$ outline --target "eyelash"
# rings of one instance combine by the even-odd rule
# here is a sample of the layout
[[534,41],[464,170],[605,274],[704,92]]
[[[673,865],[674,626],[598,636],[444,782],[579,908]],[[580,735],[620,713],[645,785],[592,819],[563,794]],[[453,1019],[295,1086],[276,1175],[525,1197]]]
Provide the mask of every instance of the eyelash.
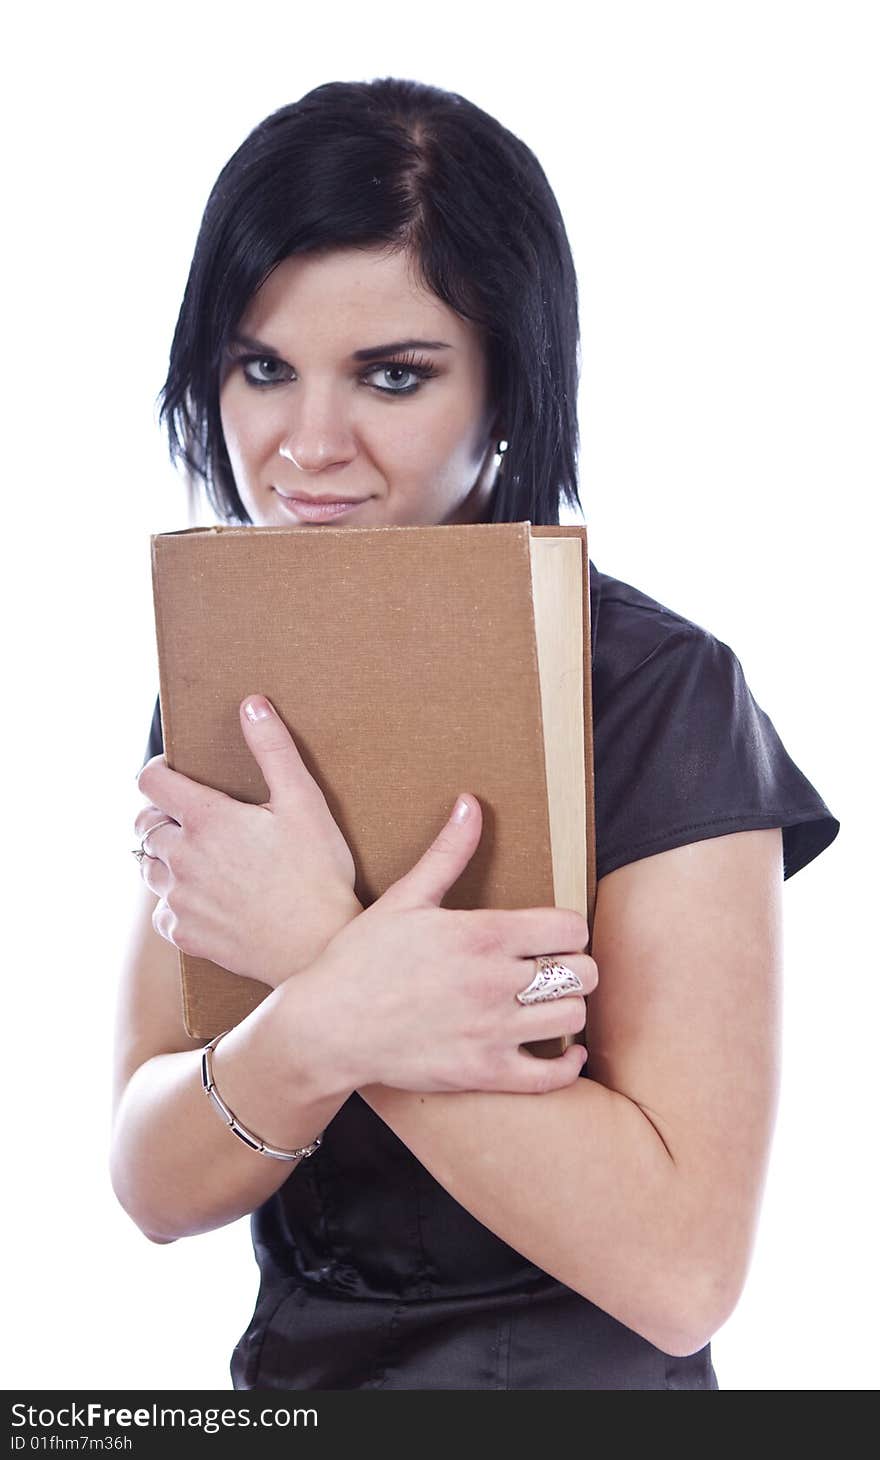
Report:
[[[387,396],[407,396],[415,393],[425,380],[436,376],[438,372],[430,360],[412,353],[402,357],[391,359],[373,364],[365,374],[369,376],[383,370],[402,369],[417,376],[418,380],[413,384],[400,389],[393,389],[376,386],[370,387]],[[246,366],[253,363],[261,364],[270,361],[274,363],[282,363],[276,356],[249,354],[236,357],[236,364],[241,368],[245,381],[253,388],[260,390],[290,382],[285,380],[255,380],[247,374]]]

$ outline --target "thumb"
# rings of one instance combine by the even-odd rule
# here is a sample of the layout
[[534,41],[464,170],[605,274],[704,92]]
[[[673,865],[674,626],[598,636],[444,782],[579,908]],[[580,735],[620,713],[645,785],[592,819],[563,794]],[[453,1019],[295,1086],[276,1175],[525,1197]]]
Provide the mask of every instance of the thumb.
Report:
[[385,906],[423,906],[429,903],[439,907],[444,895],[465,869],[480,842],[482,827],[481,807],[476,797],[466,793],[460,795],[450,816],[438,835],[411,869],[389,887],[380,899]]
[[240,718],[246,742],[262,772],[271,800],[277,802],[312,779],[304,764],[299,751],[283,720],[266,697],[258,694],[250,694],[240,704]]

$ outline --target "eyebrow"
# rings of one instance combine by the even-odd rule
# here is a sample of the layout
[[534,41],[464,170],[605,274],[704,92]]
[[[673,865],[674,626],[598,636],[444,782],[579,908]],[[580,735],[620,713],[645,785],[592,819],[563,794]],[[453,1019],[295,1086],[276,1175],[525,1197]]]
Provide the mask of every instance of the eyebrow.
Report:
[[[352,360],[360,362],[376,359],[387,355],[417,348],[430,350],[449,349],[454,347],[445,342],[416,339],[409,339],[379,345],[355,351],[351,355]],[[280,355],[278,351],[272,346],[244,334],[237,333],[230,339],[230,344],[240,344],[250,349],[274,356]]]

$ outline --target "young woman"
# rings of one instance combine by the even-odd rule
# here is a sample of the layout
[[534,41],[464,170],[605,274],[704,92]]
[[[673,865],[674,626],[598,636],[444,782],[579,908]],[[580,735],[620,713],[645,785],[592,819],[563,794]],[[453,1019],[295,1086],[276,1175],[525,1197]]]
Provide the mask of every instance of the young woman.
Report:
[[[747,1273],[771,1142],[778,1086],[782,882],[823,851],[840,827],[751,695],[734,652],[711,633],[590,563],[598,889],[593,931],[569,909],[445,910],[439,904],[480,843],[481,804],[464,786],[465,819],[450,819],[416,865],[365,911],[355,899],[353,858],[287,728],[257,691],[241,704],[241,729],[272,793],[265,806],[242,805],[164,765],[158,699],[139,786],[148,802],[136,818],[145,894],[120,990],[111,1171],[117,1198],[147,1236],[160,1243],[214,1229],[249,1213],[261,1281],[254,1314],[231,1359],[235,1388],[718,1389],[709,1340],[735,1307]],[[464,98],[407,80],[325,84],[258,125],[221,172],[206,208],[174,338],[163,405],[173,456],[203,483],[218,519],[243,524],[369,526],[516,521],[557,524],[560,502],[577,507],[577,284],[563,222],[541,167],[526,145]],[[181,1026],[178,947],[272,985],[271,995],[206,1054]],[[588,1064],[576,1043],[559,1059],[536,1059],[522,1043],[584,1028],[584,998],[589,993]],[[543,954],[569,971],[543,1001],[527,995]]]

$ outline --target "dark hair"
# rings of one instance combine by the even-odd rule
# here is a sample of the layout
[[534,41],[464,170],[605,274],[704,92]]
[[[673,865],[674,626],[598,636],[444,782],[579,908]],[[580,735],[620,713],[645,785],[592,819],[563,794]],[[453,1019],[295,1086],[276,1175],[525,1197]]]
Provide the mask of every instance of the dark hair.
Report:
[[167,428],[172,463],[182,459],[192,476],[202,478],[212,510],[226,522],[251,522],[237,490],[221,427],[218,384],[226,345],[254,293],[276,265],[291,255],[343,247],[402,247],[412,254],[423,286],[485,332],[491,397],[499,432],[509,443],[497,473],[489,520],[558,524],[560,500],[580,511],[577,487],[579,338],[576,273],[559,207],[543,170],[529,148],[491,116],[458,94],[411,80],[388,78],[364,82],[326,82],[257,125],[220,172],[204,212],[174,335],[159,419]]

